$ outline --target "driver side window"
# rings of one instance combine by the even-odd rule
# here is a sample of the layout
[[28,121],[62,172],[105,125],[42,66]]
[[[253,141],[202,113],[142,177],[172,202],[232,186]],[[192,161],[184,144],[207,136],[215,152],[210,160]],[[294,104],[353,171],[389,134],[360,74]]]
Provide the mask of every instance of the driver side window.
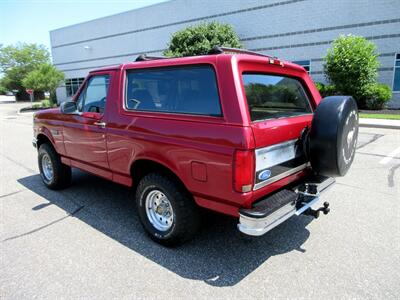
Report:
[[86,87],[81,93],[78,98],[77,103],[78,111],[82,112],[86,112],[103,113],[106,101],[109,83],[109,75],[98,75],[90,78]]

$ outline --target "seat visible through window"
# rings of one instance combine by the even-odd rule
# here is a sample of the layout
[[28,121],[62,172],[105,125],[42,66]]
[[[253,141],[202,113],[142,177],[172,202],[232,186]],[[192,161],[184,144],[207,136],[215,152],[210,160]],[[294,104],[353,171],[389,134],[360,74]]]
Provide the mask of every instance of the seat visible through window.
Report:
[[152,97],[148,90],[144,89],[134,89],[131,99],[128,100],[130,101],[137,102],[136,109],[141,110],[155,110],[155,105]]

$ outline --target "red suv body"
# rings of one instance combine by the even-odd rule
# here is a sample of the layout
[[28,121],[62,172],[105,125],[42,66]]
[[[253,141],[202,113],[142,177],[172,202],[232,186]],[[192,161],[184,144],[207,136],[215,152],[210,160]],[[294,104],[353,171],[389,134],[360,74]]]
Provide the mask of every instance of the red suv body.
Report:
[[[39,156],[39,165],[45,184],[52,188],[57,188],[63,185],[52,186],[45,173],[48,162],[54,178],[57,158],[62,168],[75,167],[123,185],[138,188],[143,177],[152,173],[164,174],[188,194],[186,201],[193,201],[198,206],[236,217],[255,218],[239,212],[254,209],[259,201],[303,180],[313,172],[307,155],[295,155],[304,130],[311,127],[315,111],[322,98],[304,68],[289,62],[284,62],[273,58],[244,52],[165,59],[149,59],[91,71],[71,102],[65,103],[59,108],[39,112],[34,115],[34,131],[36,148],[46,144],[53,148],[56,159],[49,154],[47,159]],[[178,209],[169,212],[169,220],[166,206],[155,205],[152,213],[150,209],[143,213],[154,226],[151,220],[165,214],[163,221],[178,222]],[[168,241],[168,234],[164,235],[161,224],[152,235],[159,241]],[[164,187],[158,197],[174,197]],[[255,235],[262,234],[266,230],[252,231],[244,232]],[[285,165],[288,160],[293,164]]]

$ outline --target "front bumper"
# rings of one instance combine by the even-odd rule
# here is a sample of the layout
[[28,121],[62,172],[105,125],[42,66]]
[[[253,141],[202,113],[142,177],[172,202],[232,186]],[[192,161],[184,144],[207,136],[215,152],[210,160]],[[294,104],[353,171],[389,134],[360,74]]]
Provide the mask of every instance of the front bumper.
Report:
[[36,148],[37,148],[37,139],[35,138],[33,138],[32,143],[33,147]]
[[[259,236],[264,234],[288,219],[294,215],[298,215],[310,212],[312,207],[321,201],[320,194],[332,186],[335,181],[334,178],[319,176],[305,179],[303,182],[289,189],[282,190],[257,202],[251,209],[239,209],[240,216],[239,220],[238,229],[245,234],[255,236]],[[329,212],[328,205],[325,205],[325,213]],[[314,211],[314,216],[318,216],[317,211]]]

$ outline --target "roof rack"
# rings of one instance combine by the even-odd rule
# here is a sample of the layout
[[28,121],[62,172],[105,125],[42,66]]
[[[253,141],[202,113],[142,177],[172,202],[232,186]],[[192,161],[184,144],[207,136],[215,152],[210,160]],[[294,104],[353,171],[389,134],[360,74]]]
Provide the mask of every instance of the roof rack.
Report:
[[[217,54],[230,53],[247,54],[265,57],[271,59],[277,59],[277,57],[267,55],[252,51],[244,49],[219,46],[214,46],[213,48],[209,50],[207,54],[210,55]],[[149,56],[146,54],[140,54],[135,60],[135,62],[149,61],[154,60],[166,59],[169,57],[153,56]]]
[[135,60],[135,62],[147,61],[163,59],[166,59],[166,57],[152,56],[147,56],[146,54],[142,54],[138,56]]
[[237,48],[223,47],[219,46],[215,46],[210,50],[209,50],[208,54],[215,54],[232,53],[247,54],[261,56],[269,58],[277,59],[277,57],[275,57],[263,54],[248,50]]

